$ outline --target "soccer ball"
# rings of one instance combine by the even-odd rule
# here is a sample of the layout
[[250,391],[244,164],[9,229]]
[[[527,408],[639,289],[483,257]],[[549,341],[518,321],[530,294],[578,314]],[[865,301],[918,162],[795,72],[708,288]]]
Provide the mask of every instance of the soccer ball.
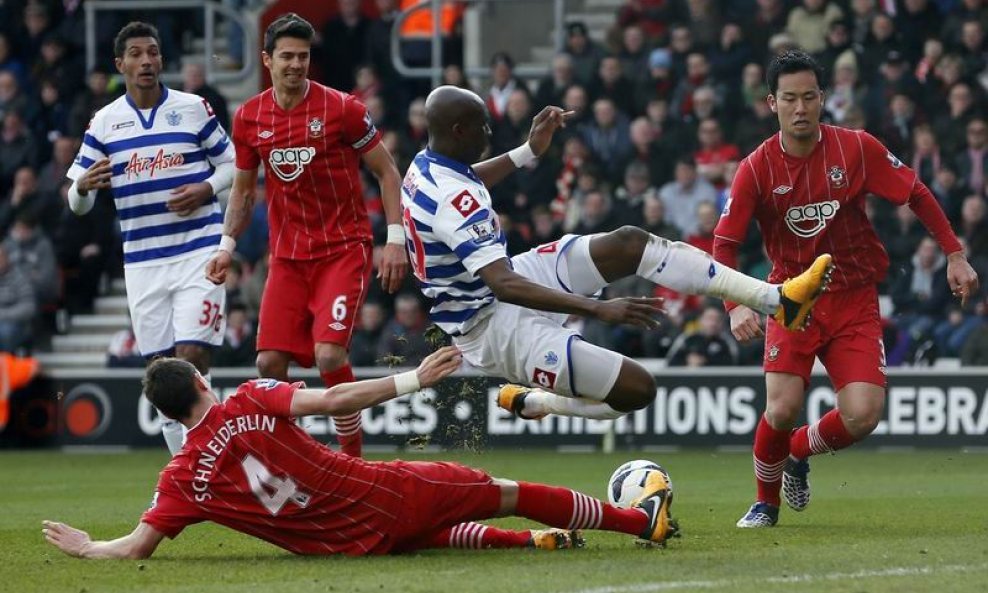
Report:
[[615,470],[608,483],[608,502],[620,508],[630,508],[632,503],[641,496],[649,474],[656,471],[661,472],[665,477],[671,492],[672,483],[668,473],[663,467],[654,462],[646,460],[634,460],[625,463]]

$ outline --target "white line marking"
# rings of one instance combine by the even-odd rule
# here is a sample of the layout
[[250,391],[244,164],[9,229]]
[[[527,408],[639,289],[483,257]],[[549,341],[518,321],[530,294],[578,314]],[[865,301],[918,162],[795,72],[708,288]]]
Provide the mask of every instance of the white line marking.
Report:
[[928,575],[942,573],[952,573],[975,572],[988,570],[988,563],[978,565],[955,565],[912,567],[899,567],[877,570],[865,570],[843,573],[809,574],[760,578],[681,581],[674,581],[620,585],[578,590],[570,593],[648,593],[690,588],[705,589],[724,588],[747,583],[787,584],[794,583],[808,583],[824,581],[838,581],[885,577],[895,577]]

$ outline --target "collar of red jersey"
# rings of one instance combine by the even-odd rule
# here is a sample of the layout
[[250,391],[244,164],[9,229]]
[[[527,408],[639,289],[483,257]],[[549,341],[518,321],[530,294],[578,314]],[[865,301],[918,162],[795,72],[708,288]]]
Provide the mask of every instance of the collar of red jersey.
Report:
[[[779,144],[781,150],[784,154],[788,154],[784,146],[782,133],[781,130],[778,134],[778,138]],[[822,126],[820,126],[819,131],[818,144],[822,139]]]
[[[311,80],[305,79],[306,86],[303,95],[303,100],[306,98],[310,90],[311,84]],[[277,96],[276,91],[274,85],[271,88],[272,93],[272,97],[277,105]]]

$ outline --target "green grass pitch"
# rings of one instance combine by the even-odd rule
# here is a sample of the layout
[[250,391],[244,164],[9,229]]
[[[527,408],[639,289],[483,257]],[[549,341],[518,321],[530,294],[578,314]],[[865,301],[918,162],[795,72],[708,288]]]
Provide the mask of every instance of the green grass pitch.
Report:
[[[640,549],[627,535],[587,532],[587,549],[566,551],[502,550],[472,551],[435,550],[402,557],[346,558],[296,557],[264,543],[213,525],[194,525],[173,541],[164,541],[153,558],[142,561],[82,561],[68,558],[42,540],[40,522],[44,517],[68,522],[101,539],[128,533],[147,504],[159,469],[167,461],[163,450],[111,455],[86,455],[46,452],[0,453],[0,591],[94,593],[157,591],[200,593],[260,591],[271,592],[434,592],[643,593],[664,591],[799,592],[988,592],[988,455],[944,451],[881,453],[858,451],[813,460],[811,477],[815,498],[805,513],[784,512],[778,528],[744,532],[733,525],[754,497],[749,454],[702,451],[671,453],[564,454],[547,451],[486,452],[479,454],[448,453],[437,456],[484,468],[496,476],[566,485],[603,498],[608,476],[622,461],[645,457],[662,463],[671,473],[677,493],[673,510],[685,533],[666,549]],[[498,524],[515,527],[531,525],[522,520],[500,520]],[[428,457],[405,453],[410,460]]]

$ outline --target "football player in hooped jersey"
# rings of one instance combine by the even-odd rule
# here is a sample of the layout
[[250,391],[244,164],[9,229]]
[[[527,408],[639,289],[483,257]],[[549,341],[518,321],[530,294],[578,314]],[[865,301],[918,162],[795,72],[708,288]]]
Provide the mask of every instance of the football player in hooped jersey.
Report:
[[[327,386],[354,380],[347,357],[357,313],[366,297],[372,270],[372,236],[360,180],[359,164],[363,163],[379,181],[389,234],[379,265],[381,283],[388,292],[397,290],[407,270],[403,230],[400,220],[399,174],[366,109],[355,97],[307,79],[314,30],[309,23],[291,12],[275,20],[266,30],[262,58],[271,75],[273,87],[246,101],[236,112],[233,128],[237,168],[224,222],[224,236],[206,271],[208,279],[221,285],[230,264],[235,240],[249,223],[255,198],[258,166],[265,163],[270,231],[270,266],[261,306],[257,342],[259,375],[286,380],[291,359],[306,367],[316,365]],[[334,420],[342,450],[352,456],[361,454],[361,418],[359,413]]]
[[472,166],[487,148],[490,134],[485,104],[475,93],[446,85],[431,92],[426,102],[430,146],[416,156],[404,179],[402,190],[403,217],[413,270],[425,294],[435,300],[429,316],[450,335],[466,361],[484,373],[531,386],[507,385],[501,389],[497,404],[523,418],[538,418],[551,413],[609,420],[651,404],[657,391],[654,379],[638,362],[583,341],[562,324],[570,313],[610,322],[656,327],[653,314],[660,310],[660,298],[623,298],[603,301],[590,298],[616,279],[635,274],[678,291],[743,301],[794,329],[802,327],[828,276],[829,256],[822,256],[804,273],[781,285],[764,283],[715,262],[708,254],[683,243],[669,241],[628,225],[610,233],[587,236],[570,235],[509,259],[487,188],[543,153],[569,115],[556,107],[547,107],[534,118],[528,142],[516,149]]
[[[193,363],[208,379],[211,348],[221,344],[225,329],[225,291],[202,277],[201,270],[220,243],[222,217],[216,194],[230,187],[234,173],[232,145],[205,98],[164,87],[158,79],[162,66],[158,33],[152,25],[134,21],[121,29],[114,42],[115,63],[125,82],[126,94],[98,111],[86,131],[80,151],[67,176],[74,181],[69,191],[70,209],[80,215],[90,212],[99,189],[111,189],[122,232],[127,299],[139,351],[147,358],[172,353]],[[183,427],[175,421],[164,421],[161,430],[172,453],[182,447]]]
[[[175,538],[187,525],[209,520],[254,536],[297,554],[323,555],[330,554],[362,555],[397,553],[429,548],[533,547],[552,550],[583,545],[579,529],[599,529],[630,534],[660,544],[676,532],[676,523],[668,517],[666,501],[671,495],[662,472],[652,472],[648,490],[627,508],[618,508],[567,488],[493,478],[485,472],[450,462],[372,462],[331,451],[292,422],[294,417],[312,414],[346,415],[436,383],[461,366],[460,352],[450,346],[429,355],[416,370],[389,377],[337,385],[323,392],[266,378],[247,382],[221,404],[192,366],[178,359],[158,359],[149,366],[144,382],[148,398],[168,416],[181,421],[189,430],[186,444],[161,473],[151,505],[131,534],[109,541],[92,541],[87,533],[59,522],[43,521],[45,539],[69,555],[84,558],[147,558],[165,537]],[[521,516],[550,525],[557,529],[529,531],[502,530],[472,521],[508,515]]]
[[[820,68],[809,55],[795,50],[774,59],[767,72],[769,106],[778,116],[781,131],[768,139],[741,163],[731,186],[730,198],[715,232],[714,257],[727,265],[735,265],[738,245],[745,239],[751,218],[757,219],[773,267],[769,280],[778,280],[806,265],[822,252],[832,253],[835,265],[832,284],[815,309],[813,323],[803,332],[787,332],[772,318],[763,332],[759,314],[747,306],[729,303],[732,333],[742,342],[765,334],[766,410],[756,430],[753,454],[758,499],[736,525],[745,528],[769,527],[777,523],[781,489],[790,508],[800,512],[809,503],[808,456],[842,449],[871,434],[881,418],[885,394],[885,360],[876,284],[883,279],[890,261],[865,213],[865,198],[869,192],[900,205],[907,204],[933,235],[948,258],[947,277],[954,294],[965,300],[978,289],[978,280],[936,199],[916,175],[869,133],[819,124],[823,100]],[[815,357],[825,365],[837,395],[837,407],[811,425],[792,430],[802,403]]]

